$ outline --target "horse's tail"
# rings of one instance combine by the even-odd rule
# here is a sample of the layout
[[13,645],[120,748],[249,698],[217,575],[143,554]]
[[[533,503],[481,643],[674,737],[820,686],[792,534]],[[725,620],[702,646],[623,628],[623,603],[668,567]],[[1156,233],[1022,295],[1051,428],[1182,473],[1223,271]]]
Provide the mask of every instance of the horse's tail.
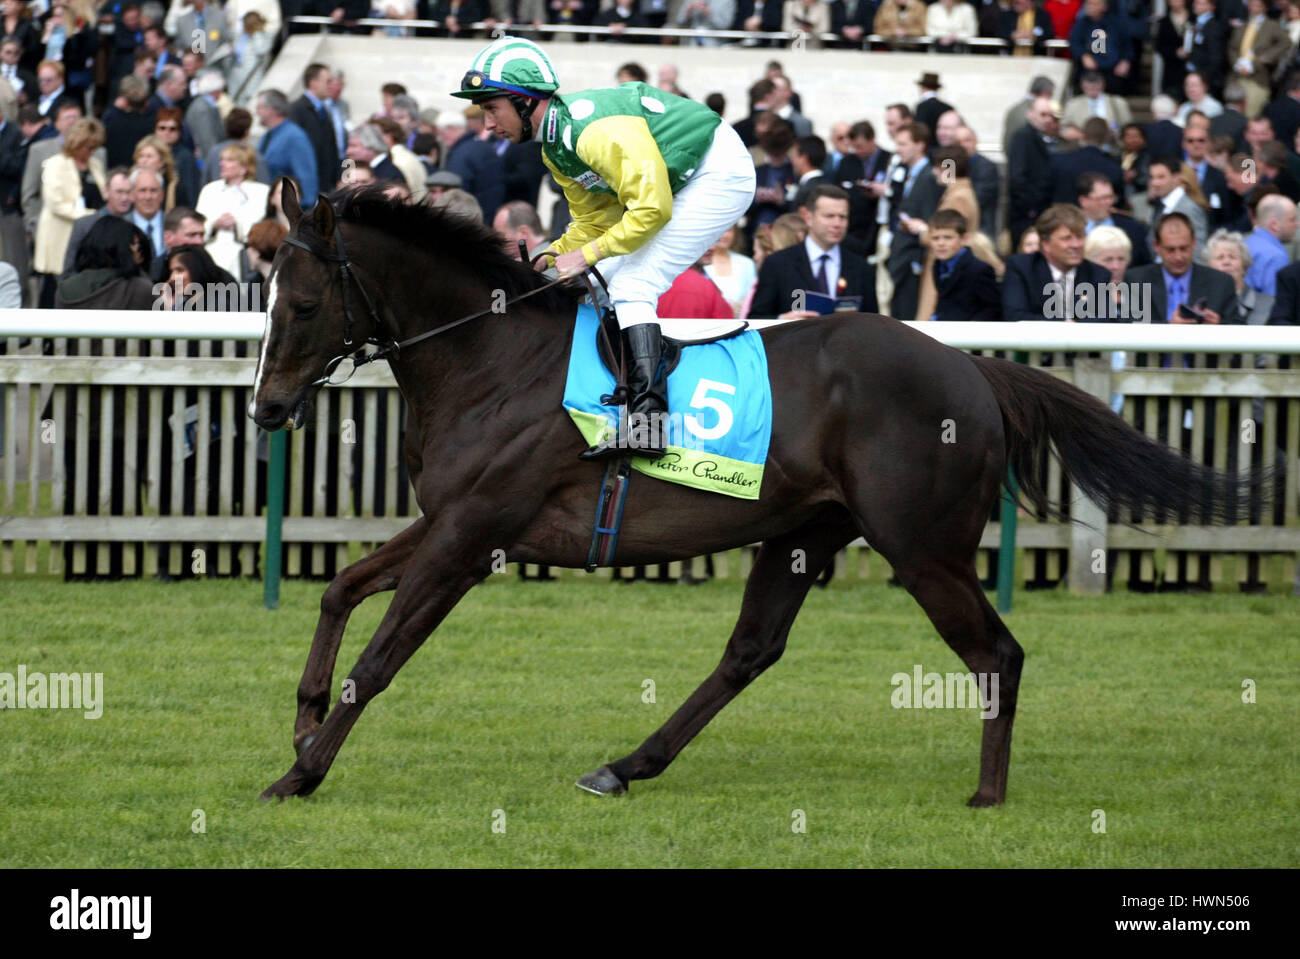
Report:
[[1050,441],[1068,479],[1100,506],[1141,512],[1153,507],[1178,512],[1192,510],[1201,521],[1234,521],[1243,516],[1250,502],[1273,488],[1274,469],[1257,470],[1248,476],[1221,472],[1193,462],[1135,429],[1095,397],[1041,370],[991,357],[971,357],[992,388],[1003,415],[1008,463],[1024,496],[1041,514],[1060,519],[1064,515],[1048,501],[1045,451]]

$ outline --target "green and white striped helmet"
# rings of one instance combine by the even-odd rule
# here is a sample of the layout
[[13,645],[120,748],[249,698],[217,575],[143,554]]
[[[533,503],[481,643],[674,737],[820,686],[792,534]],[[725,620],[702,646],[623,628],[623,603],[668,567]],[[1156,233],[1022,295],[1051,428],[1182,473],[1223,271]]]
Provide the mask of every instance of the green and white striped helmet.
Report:
[[478,103],[502,95],[515,94],[536,99],[547,98],[560,87],[555,71],[547,55],[535,42],[518,37],[506,36],[497,40],[478,53],[462,81],[461,89],[451,95]]

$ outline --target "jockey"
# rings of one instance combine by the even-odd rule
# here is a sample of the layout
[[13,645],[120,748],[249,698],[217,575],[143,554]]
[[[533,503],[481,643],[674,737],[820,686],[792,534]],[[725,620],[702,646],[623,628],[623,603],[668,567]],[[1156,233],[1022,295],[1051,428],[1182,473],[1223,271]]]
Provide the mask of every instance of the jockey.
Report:
[[[544,162],[563,189],[573,218],[569,228],[548,251],[560,276],[576,276],[598,262],[608,285],[610,299],[630,349],[628,421],[658,425],[667,411],[667,393],[656,305],[659,297],[746,213],[755,195],[755,173],[752,159],[735,131],[710,108],[639,82],[560,95],[558,78],[544,50],[529,40],[505,36],[485,48],[474,59],[456,95],[483,108],[485,127],[514,143],[541,140]],[[599,444],[581,454],[584,459],[601,459],[629,454],[656,457],[665,451],[658,429],[651,427]]]

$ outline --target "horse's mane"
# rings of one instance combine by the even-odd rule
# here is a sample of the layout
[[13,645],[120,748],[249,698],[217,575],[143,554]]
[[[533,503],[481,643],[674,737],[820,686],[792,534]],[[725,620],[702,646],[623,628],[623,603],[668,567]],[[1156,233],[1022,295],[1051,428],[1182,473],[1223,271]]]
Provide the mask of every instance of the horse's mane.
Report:
[[[422,203],[413,203],[385,196],[382,183],[338,191],[326,198],[334,206],[336,215],[343,221],[372,227],[404,243],[427,250],[437,258],[455,261],[461,272],[477,276],[487,287],[504,290],[509,298],[534,290],[549,281],[543,274],[525,265],[508,254],[501,239],[492,229],[470,218]],[[569,315],[584,290],[558,284],[524,302],[540,310]],[[309,218],[305,216],[300,226],[316,233]]]

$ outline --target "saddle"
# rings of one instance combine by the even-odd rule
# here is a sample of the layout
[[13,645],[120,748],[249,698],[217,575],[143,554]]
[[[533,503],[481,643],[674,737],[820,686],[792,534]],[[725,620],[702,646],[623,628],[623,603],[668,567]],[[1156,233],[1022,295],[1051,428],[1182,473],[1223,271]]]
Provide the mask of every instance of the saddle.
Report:
[[[672,319],[659,320],[662,336],[666,378],[679,365],[683,347],[714,342],[736,336],[748,329],[748,322],[743,320],[720,321],[716,320]],[[602,312],[597,338],[597,351],[607,370],[613,374],[617,383],[625,382],[622,366],[623,341],[614,311],[607,309]]]

